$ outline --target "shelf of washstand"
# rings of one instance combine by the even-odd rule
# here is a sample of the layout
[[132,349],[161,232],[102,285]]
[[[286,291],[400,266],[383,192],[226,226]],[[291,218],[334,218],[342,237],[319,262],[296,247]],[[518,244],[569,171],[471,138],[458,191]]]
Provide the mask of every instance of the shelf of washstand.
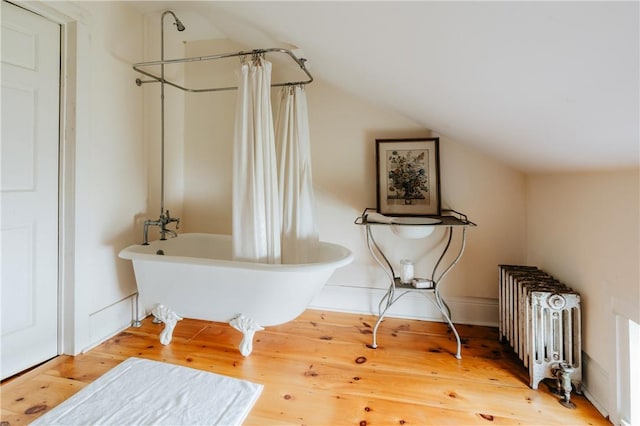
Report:
[[[455,335],[457,345],[456,358],[461,360],[461,339],[451,318],[451,311],[440,293],[440,288],[442,280],[458,262],[462,256],[466,243],[466,228],[477,226],[474,222],[470,221],[466,215],[452,209],[442,210],[445,215],[437,216],[408,216],[396,217],[380,215],[374,208],[365,208],[362,214],[353,222],[357,225],[362,225],[366,227],[366,240],[371,256],[385,272],[390,280],[389,288],[378,304],[378,318],[372,334],[372,344],[367,346],[373,349],[377,348],[377,331],[389,308],[403,296],[411,291],[430,291],[433,295],[435,305]],[[431,278],[412,278],[410,283],[405,276],[405,282],[396,276],[393,266],[381,248],[376,242],[372,232],[372,225],[382,225],[389,226],[395,234],[405,238],[414,239],[427,237],[438,227],[446,228],[446,244],[432,270]],[[461,243],[457,254],[454,259],[442,267],[442,272],[438,269],[441,265],[450,247],[455,228],[461,229]]]
[[[361,216],[357,217],[354,222],[357,225],[388,225],[409,226],[477,226],[474,222],[470,221],[466,215],[455,210],[451,209],[443,209],[442,212],[447,214],[436,216],[384,216],[378,213],[375,208],[365,208]],[[440,221],[430,223],[426,222],[429,219],[438,220]],[[414,219],[416,221],[404,222],[403,219]],[[416,220],[425,220],[425,223],[419,224]]]
[[434,287],[435,283],[431,279],[425,278],[414,278],[411,283],[403,283],[399,277],[394,277],[395,285],[395,289],[406,290],[415,290],[432,291],[436,288]]

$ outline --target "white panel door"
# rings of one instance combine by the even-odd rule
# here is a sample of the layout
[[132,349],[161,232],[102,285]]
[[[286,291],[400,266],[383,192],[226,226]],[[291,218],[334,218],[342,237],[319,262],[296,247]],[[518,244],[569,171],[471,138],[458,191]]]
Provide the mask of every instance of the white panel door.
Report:
[[59,116],[60,26],[39,16],[2,0],[1,95],[1,159],[0,163],[1,223],[0,237],[1,241],[1,361],[0,372],[3,379],[57,355],[58,351],[58,174]]

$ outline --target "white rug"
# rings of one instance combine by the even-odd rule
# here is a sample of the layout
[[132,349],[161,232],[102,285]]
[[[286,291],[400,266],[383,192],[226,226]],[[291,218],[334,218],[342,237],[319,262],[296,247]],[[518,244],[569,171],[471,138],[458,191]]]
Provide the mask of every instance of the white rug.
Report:
[[32,423],[32,425],[233,425],[240,425],[247,416],[263,389],[263,385],[202,371],[170,364],[136,358],[129,358]]

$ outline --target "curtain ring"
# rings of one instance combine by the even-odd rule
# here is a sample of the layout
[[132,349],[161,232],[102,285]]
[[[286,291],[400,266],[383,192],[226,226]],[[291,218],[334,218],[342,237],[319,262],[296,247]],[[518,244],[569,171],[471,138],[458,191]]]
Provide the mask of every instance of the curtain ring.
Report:
[[255,63],[259,63],[263,60],[265,59],[265,55],[264,51],[258,50],[254,50],[252,53],[252,61]]

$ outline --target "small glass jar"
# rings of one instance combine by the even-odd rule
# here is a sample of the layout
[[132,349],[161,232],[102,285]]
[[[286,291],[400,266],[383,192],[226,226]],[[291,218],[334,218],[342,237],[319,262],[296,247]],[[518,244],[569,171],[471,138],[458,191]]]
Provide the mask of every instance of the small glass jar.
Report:
[[400,279],[403,284],[410,284],[414,278],[414,262],[409,259],[403,259],[400,261],[401,267],[401,275]]

